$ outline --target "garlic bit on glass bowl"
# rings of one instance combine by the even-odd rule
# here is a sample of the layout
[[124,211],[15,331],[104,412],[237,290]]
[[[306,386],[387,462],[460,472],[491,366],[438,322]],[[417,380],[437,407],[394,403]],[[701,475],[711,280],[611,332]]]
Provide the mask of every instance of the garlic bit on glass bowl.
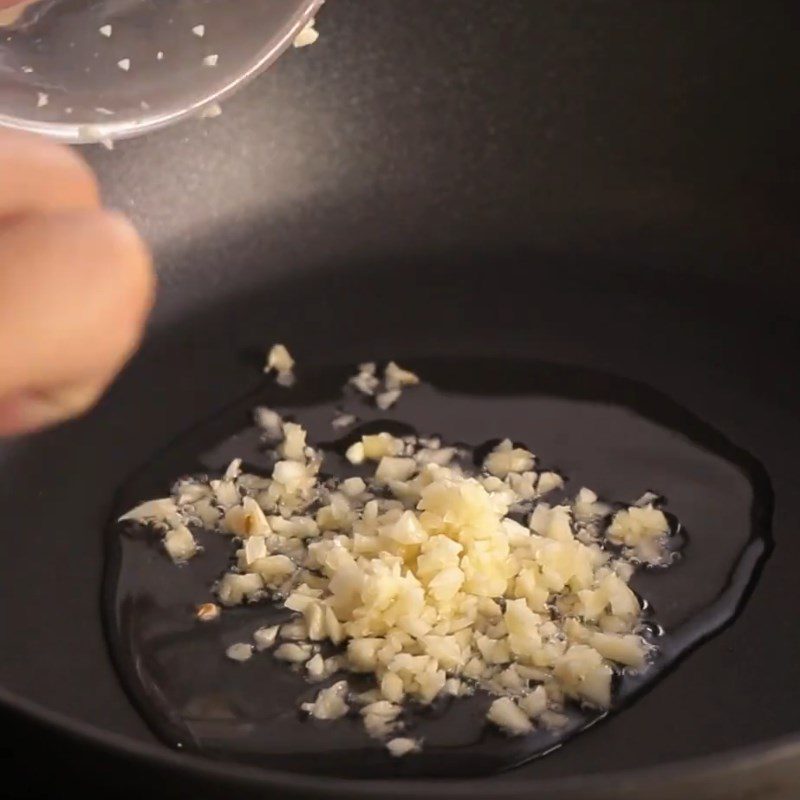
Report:
[[32,131],[73,143],[105,141],[134,136],[194,115],[216,115],[217,103],[276,60],[305,30],[324,0],[18,0],[0,0],[0,126]]

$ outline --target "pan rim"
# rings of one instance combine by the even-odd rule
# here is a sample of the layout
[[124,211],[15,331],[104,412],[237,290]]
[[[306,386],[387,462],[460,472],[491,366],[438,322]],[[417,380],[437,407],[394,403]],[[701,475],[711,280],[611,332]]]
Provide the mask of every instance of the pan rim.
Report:
[[[0,708],[12,711],[80,742],[151,764],[189,773],[198,778],[209,778],[263,788],[278,788],[298,792],[318,792],[335,798],[374,797],[378,790],[382,798],[400,798],[429,792],[443,798],[459,798],[476,793],[476,787],[491,784],[491,777],[482,780],[384,779],[354,779],[296,773],[207,759],[198,755],[176,751],[164,745],[140,741],[126,735],[109,731],[46,707],[0,686]],[[611,785],[617,789],[651,786],[668,786],[678,778],[683,782],[711,779],[725,773],[746,774],[756,769],[800,761],[800,734],[791,734],[750,745],[698,757],[671,761],[647,767],[539,780],[529,777],[522,779],[507,778],[492,786],[492,796],[497,800],[529,797],[532,789],[555,797],[559,795],[566,797],[572,792],[606,789]]]

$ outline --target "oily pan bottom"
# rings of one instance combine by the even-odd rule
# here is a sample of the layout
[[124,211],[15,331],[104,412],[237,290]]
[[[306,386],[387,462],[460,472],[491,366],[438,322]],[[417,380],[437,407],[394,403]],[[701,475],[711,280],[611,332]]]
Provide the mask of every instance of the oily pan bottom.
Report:
[[[393,355],[397,358],[467,356],[526,358],[593,368],[640,381],[664,392],[764,464],[775,494],[773,529],[775,550],[736,624],[706,644],[631,707],[543,759],[479,783],[491,793],[552,789],[551,779],[587,779],[585,797],[596,796],[604,774],[719,753],[795,733],[800,719],[795,664],[799,649],[790,611],[794,564],[800,554],[793,499],[796,468],[789,443],[798,440],[798,417],[792,406],[798,380],[786,366],[798,343],[797,320],[753,311],[746,298],[696,286],[617,281],[609,265],[561,262],[531,252],[464,256],[459,254],[348,266],[253,287],[154,331],[143,351],[98,410],[82,421],[3,450],[1,500],[6,530],[2,577],[5,598],[0,611],[0,683],[8,690],[92,728],[96,736],[122,735],[121,749],[157,742],[123,693],[108,654],[99,615],[103,531],[115,493],[126,477],[173,437],[259,384],[259,355],[272,341],[286,341],[300,362],[345,363]],[[327,779],[319,785],[334,791],[337,783]],[[425,794],[434,787],[420,783],[415,791]],[[224,768],[232,779],[241,768]]]
[[[570,501],[580,486],[592,486],[605,498],[631,501],[653,486],[666,497],[673,528],[669,548],[677,558],[670,567],[639,568],[630,583],[645,603],[642,633],[656,647],[647,670],[620,672],[614,679],[612,714],[631,704],[696,646],[730,621],[743,603],[770,547],[771,489],[760,465],[713,429],[646,385],[593,371],[524,360],[449,358],[403,362],[431,380],[405,392],[394,408],[382,410],[345,384],[353,368],[298,366],[296,384],[289,391],[268,378],[260,389],[185,433],[134,475],[121,490],[115,518],[145,499],[163,495],[179,474],[221,474],[236,457],[248,473],[271,474],[274,453],[252,421],[253,407],[265,405],[301,424],[323,456],[321,477],[371,474],[369,466],[353,467],[343,455],[364,434],[388,431],[395,435],[435,435],[468,448],[459,460],[468,470],[481,463],[502,432],[517,442],[535,443],[541,471],[555,466],[567,479],[565,488],[547,494],[549,504]],[[325,687],[346,678],[355,692],[374,687],[369,676],[338,673],[315,685],[266,652],[241,663],[225,657],[226,647],[251,640],[255,628],[287,621],[282,603],[264,602],[226,609],[211,625],[195,620],[195,607],[209,600],[213,582],[228,568],[236,545],[219,531],[195,530],[203,552],[177,568],[166,555],[158,534],[142,525],[113,521],[108,528],[104,609],[109,643],[124,686],[145,718],[166,743],[214,757],[298,772],[356,778],[419,777],[457,778],[489,776],[545,755],[604,718],[603,710],[567,703],[565,725],[556,731],[540,725],[526,736],[509,737],[485,722],[491,698],[484,690],[458,700],[442,696],[425,708],[406,703],[402,733],[423,742],[419,752],[393,759],[382,742],[368,737],[357,714],[335,722],[310,719],[298,709]],[[358,416],[348,430],[335,431],[330,424],[340,409]],[[337,652],[323,643],[323,653]]]

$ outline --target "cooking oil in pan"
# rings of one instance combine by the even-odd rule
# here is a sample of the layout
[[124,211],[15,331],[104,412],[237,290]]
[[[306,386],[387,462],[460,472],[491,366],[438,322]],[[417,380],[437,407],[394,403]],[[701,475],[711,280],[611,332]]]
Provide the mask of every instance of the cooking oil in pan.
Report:
[[[352,469],[342,456],[345,446],[363,433],[380,430],[441,436],[446,442],[471,443],[479,456],[481,445],[506,436],[531,448],[542,465],[566,475],[568,495],[587,485],[606,498],[631,502],[650,489],[667,498],[667,510],[680,520],[681,555],[669,569],[639,569],[631,584],[646,602],[648,636],[658,649],[652,664],[642,675],[617,675],[612,713],[616,713],[676,664],[684,654],[734,619],[769,549],[771,494],[768,480],[758,462],[667,397],[640,384],[591,371],[525,361],[446,361],[414,362],[410,366],[431,382],[407,391],[391,411],[380,411],[360,397],[340,393],[349,371],[332,368],[305,371],[291,391],[269,385],[181,437],[130,480],[120,493],[120,512],[149,497],[163,496],[176,477],[191,473],[218,473],[235,457],[242,457],[249,471],[269,470],[272,461],[250,423],[252,407],[264,404],[301,423],[325,454],[323,472],[350,475]],[[151,531],[112,524],[108,536],[105,612],[109,641],[123,682],[145,719],[167,743],[218,757],[280,769],[349,776],[461,776],[489,774],[546,754],[607,714],[575,705],[568,711],[569,724],[558,732],[538,728],[526,737],[508,738],[485,722],[489,695],[440,700],[428,708],[412,710],[412,735],[425,741],[420,753],[393,759],[381,743],[367,737],[359,718],[325,722],[307,718],[297,709],[320,689],[264,652],[241,664],[224,656],[229,644],[251,640],[254,629],[286,620],[288,613],[267,603],[225,610],[213,624],[196,621],[195,606],[210,600],[210,586],[229,566],[232,550],[228,537],[206,531],[195,532],[205,551],[185,565],[176,569]],[[330,425],[340,408],[360,420],[344,437]]]

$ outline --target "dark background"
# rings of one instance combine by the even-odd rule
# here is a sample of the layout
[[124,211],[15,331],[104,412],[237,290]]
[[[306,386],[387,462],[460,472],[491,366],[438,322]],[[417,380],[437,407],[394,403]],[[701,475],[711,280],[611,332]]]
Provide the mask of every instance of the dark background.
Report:
[[[252,272],[254,262],[271,275],[299,275],[312,266],[369,260],[373,253],[392,251],[399,259],[419,252],[508,250],[521,227],[539,252],[552,254],[566,275],[589,259],[607,264],[610,285],[628,286],[665,279],[713,289],[720,298],[745,286],[754,305],[794,314],[800,281],[797,216],[798,162],[798,3],[705,0],[582,0],[330,0],[319,16],[320,40],[311,48],[289,53],[271,70],[226,104],[221,119],[191,122],[144,139],[84,151],[100,174],[108,201],[131,214],[156,250],[163,288],[153,330],[187,314],[212,294],[220,301],[265,278]],[[116,795],[135,788],[135,775],[108,756],[87,752],[10,714],[0,715],[0,768],[8,796],[33,797],[114,786]],[[185,267],[192,254],[219,262],[219,273],[194,281]],[[486,263],[476,256],[473,267],[478,274]]]

